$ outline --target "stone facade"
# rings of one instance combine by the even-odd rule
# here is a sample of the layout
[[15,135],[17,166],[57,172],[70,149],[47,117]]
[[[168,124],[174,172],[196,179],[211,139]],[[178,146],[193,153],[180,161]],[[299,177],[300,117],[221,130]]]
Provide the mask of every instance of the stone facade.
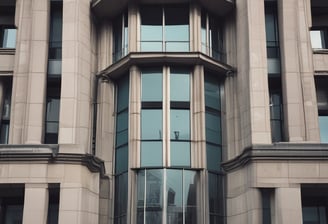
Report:
[[[319,80],[328,80],[328,4],[323,0],[158,0],[122,1],[107,0],[5,0],[0,3],[0,90],[0,206],[9,210],[13,200],[21,211],[16,222],[25,224],[34,223],[83,223],[87,224],[128,223],[148,223],[147,216],[139,213],[140,174],[149,170],[162,170],[164,179],[162,185],[163,195],[160,220],[151,223],[189,223],[187,205],[182,205],[181,219],[169,215],[169,192],[166,173],[172,170],[195,173],[195,199],[195,223],[218,224],[272,224],[311,223],[306,209],[322,206],[328,211],[328,204],[306,205],[309,197],[328,199],[328,123],[321,120],[328,117],[328,91],[323,89],[319,97]],[[143,124],[141,118],[145,103],[142,98],[142,73],[149,68],[161,68],[163,78],[161,106],[152,101],[149,107],[156,105],[163,115],[160,133],[162,165],[148,167],[143,165]],[[275,12],[279,62],[279,92],[281,100],[281,141],[274,141],[272,84],[269,64],[268,9]],[[189,111],[188,165],[174,166],[172,139],[170,135],[172,109],[182,109]],[[189,15],[188,28],[187,50],[167,50],[171,40],[165,36],[168,17],[165,6],[185,8]],[[163,50],[143,50],[143,44],[149,40],[143,36],[143,10],[148,4],[162,9],[162,39],[149,41],[153,44],[159,42]],[[119,115],[118,110],[119,84],[124,77],[128,77],[126,161],[118,156]],[[171,102],[170,79],[173,67],[190,69],[190,85],[180,87],[190,89],[190,102],[178,105]],[[51,102],[50,65],[54,48],[59,55],[60,74],[55,77],[59,82],[58,112],[53,121],[49,106]],[[219,114],[218,133],[219,158],[211,158],[206,148],[213,143],[208,141],[208,111]],[[205,93],[208,74],[220,81],[219,112],[209,109]],[[56,7],[60,10],[61,36],[60,47],[53,48],[53,27]],[[213,173],[218,179],[217,188],[219,211],[212,212],[210,178]],[[118,168],[121,164],[126,165],[126,190],[122,196]],[[320,29],[322,48],[314,48],[312,32]],[[12,214],[0,212],[0,223],[11,223]],[[55,142],[47,142],[48,129],[57,136]],[[218,170],[213,171],[208,165],[211,159],[217,160]],[[328,223],[328,213],[319,214],[326,219],[316,223]],[[173,41],[177,49],[183,42],[178,38]],[[10,38],[15,38],[15,47],[10,46]],[[214,41],[215,30],[222,36]],[[143,212],[148,212],[146,202],[140,199],[144,203]],[[222,50],[222,55],[215,56],[215,50]],[[175,140],[179,141],[179,131]]]

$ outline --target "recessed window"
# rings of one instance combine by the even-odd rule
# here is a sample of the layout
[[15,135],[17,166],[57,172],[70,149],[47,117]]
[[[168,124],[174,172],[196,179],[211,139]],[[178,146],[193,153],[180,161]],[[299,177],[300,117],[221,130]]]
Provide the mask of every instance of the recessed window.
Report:
[[[16,46],[16,29],[14,24],[15,16],[15,8],[14,3],[16,1],[12,1],[13,5],[3,6],[0,7],[0,48],[15,48]],[[4,4],[6,5],[6,1]],[[8,3],[11,1],[7,2]]]
[[7,184],[1,184],[0,187],[0,223],[8,224],[17,223],[23,223],[23,218],[24,198],[24,185],[20,184],[13,184],[15,185]]
[[220,83],[218,79],[216,78],[214,74],[207,73],[205,76],[205,116],[206,138],[206,144],[207,166],[208,169],[214,171],[220,171],[220,167],[222,159],[222,153],[221,124],[221,98],[220,100],[221,92],[220,94],[221,88]]
[[208,14],[203,10],[202,9],[201,20],[201,36],[202,52],[209,55],[214,58],[220,61],[225,61],[225,56],[223,44],[223,26],[220,22],[220,18],[218,18],[209,14]]
[[317,49],[327,49],[328,47],[328,28],[324,28],[325,27],[321,28],[312,28],[311,32],[310,30],[310,34],[311,40],[312,48]]
[[113,23],[113,61],[115,62],[117,61],[128,53],[128,14],[126,11],[125,13],[117,18]]
[[10,119],[11,109],[11,105],[12,85],[12,81],[11,77],[2,77],[0,81],[2,89],[1,87],[2,94],[1,92],[2,97],[0,100],[0,111],[2,111],[1,115],[0,132],[0,144],[8,144],[9,136]]
[[141,33],[140,35],[141,41],[140,43],[141,51],[155,51],[160,52],[167,51],[184,52],[189,51],[189,7],[177,5],[170,6],[161,7],[157,6],[142,6],[140,11],[141,17]]
[[312,48],[315,49],[327,49],[328,47],[328,21],[326,16],[328,13],[328,9],[326,3],[326,1],[316,0],[311,0],[311,9],[312,21],[312,25],[310,33]]
[[316,91],[317,97],[318,113],[319,117],[318,118],[320,133],[320,139],[322,143],[328,143],[328,92],[327,88],[328,84],[328,77],[322,76],[316,76],[315,79]]
[[302,204],[302,206],[303,224],[327,224],[328,222],[328,186],[326,185],[304,185],[301,190]]

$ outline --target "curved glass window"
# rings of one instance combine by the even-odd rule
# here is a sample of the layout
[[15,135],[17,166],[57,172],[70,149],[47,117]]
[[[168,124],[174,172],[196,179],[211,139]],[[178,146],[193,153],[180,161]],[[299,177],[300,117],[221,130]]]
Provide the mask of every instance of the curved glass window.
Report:
[[140,42],[141,51],[153,51],[158,52],[169,51],[184,52],[189,51],[189,7],[185,6],[177,5],[173,5],[171,6],[160,7],[158,6],[142,6],[140,11],[141,17],[141,44]]
[[137,224],[155,223],[160,224],[164,223],[169,224],[197,224],[197,196],[198,174],[196,171],[175,169],[147,169],[145,170],[140,170],[137,175]]

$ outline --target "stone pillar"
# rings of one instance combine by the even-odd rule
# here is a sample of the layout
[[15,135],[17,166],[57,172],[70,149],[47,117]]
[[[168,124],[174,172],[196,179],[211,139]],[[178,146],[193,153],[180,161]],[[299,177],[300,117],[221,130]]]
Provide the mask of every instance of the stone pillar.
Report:
[[28,79],[29,68],[30,64],[30,53],[32,18],[32,0],[18,0],[16,3],[15,23],[18,28],[16,42],[15,61],[13,78],[12,105],[11,115],[10,136],[9,142],[13,144],[21,144],[25,142],[23,138],[23,132],[25,115],[26,107]]
[[206,167],[206,144],[205,121],[205,99],[204,95],[205,91],[204,88],[204,67],[200,65],[195,65],[193,73],[193,88],[192,86],[193,92],[193,99],[191,103],[191,115],[192,113],[191,128],[192,131],[191,136],[192,136],[191,140],[191,161],[192,167],[198,168],[201,167]]
[[306,18],[307,9],[304,1],[292,0],[286,1],[278,0],[279,26],[281,47],[282,75],[282,86],[284,94],[284,104],[285,128],[287,132],[287,140],[293,142],[308,141],[319,141],[319,132],[317,119],[316,96],[313,75],[313,68],[312,51],[308,32],[309,22]]
[[49,197],[48,192],[48,185],[46,184],[25,184],[24,208],[23,215],[23,224],[47,224],[48,204]]
[[45,103],[46,85],[47,73],[48,51],[49,22],[49,0],[32,0],[32,20],[31,35],[30,56],[29,61],[30,65],[27,86],[27,102],[25,118],[25,126],[24,135],[25,143],[30,144],[40,144],[43,139],[44,116],[45,110]]
[[72,0],[70,1],[63,1],[63,25],[62,48],[62,71],[61,96],[59,130],[59,138],[58,143],[63,145],[62,150],[66,152],[81,153],[90,153],[91,145],[91,121],[92,103],[91,85],[93,80],[91,72],[91,45],[90,34],[91,30],[90,11],[90,0]]
[[138,41],[140,38],[140,29],[139,22],[138,9],[137,5],[133,4],[130,4],[128,10],[128,32],[129,30],[128,37],[128,53],[138,51],[138,47],[139,45]]
[[237,47],[238,51],[237,58],[238,63],[237,64],[238,69],[237,80],[237,88],[239,113],[241,125],[241,147],[242,149],[253,144],[264,144],[271,143],[270,119],[268,90],[266,44],[264,2],[263,0],[254,0],[250,1],[236,0],[237,29],[242,35],[238,35],[237,40]]
[[302,218],[301,194],[301,192],[300,187],[291,187],[289,188],[276,188],[275,193],[275,223],[273,224],[284,224],[299,223],[303,223]]

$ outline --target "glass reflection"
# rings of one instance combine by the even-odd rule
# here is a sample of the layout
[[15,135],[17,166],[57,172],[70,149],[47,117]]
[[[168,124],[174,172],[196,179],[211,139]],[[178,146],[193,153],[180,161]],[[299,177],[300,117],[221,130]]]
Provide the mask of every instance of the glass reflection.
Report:
[[322,143],[328,143],[328,116],[319,116],[319,122],[320,134],[320,138]]
[[190,142],[188,141],[171,141],[170,145],[171,147],[170,154],[170,158],[171,166],[179,166],[190,167],[191,156],[190,155]]
[[181,102],[182,101],[189,102],[190,100],[190,75],[188,72],[171,69],[170,82],[170,95],[171,101],[177,101]]
[[162,94],[163,90],[162,83],[162,72],[160,71],[143,71],[141,76],[142,80],[142,101],[145,102],[149,102],[162,101]]
[[[161,223],[165,215],[166,224],[197,224],[197,190],[198,176],[196,171],[189,170],[167,169],[146,169],[138,172],[137,187],[138,185],[137,194],[137,223],[142,224],[147,223],[151,224],[156,223]],[[163,212],[163,207],[165,203],[166,209],[164,214]]]
[[160,141],[142,141],[141,144],[141,166],[143,167],[158,166],[162,166],[163,162],[162,161],[163,154],[162,156],[162,142]]
[[171,109],[170,120],[171,118],[171,124],[170,122],[171,128],[171,132],[170,136],[171,140],[190,140],[190,112],[189,110],[185,110]]

